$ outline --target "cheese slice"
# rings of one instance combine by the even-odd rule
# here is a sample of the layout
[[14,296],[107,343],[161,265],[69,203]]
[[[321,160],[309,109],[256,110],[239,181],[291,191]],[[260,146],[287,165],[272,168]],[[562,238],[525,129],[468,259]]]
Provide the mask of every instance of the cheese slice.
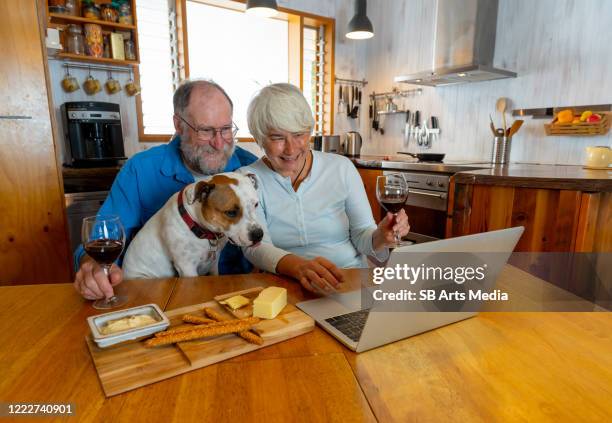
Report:
[[253,302],[253,316],[268,319],[274,319],[287,304],[287,292],[285,288],[277,287],[268,287],[261,291],[258,297]]
[[247,298],[241,295],[236,295],[224,301],[220,301],[221,304],[225,304],[229,306],[232,310],[236,310],[248,304],[249,304],[250,300]]

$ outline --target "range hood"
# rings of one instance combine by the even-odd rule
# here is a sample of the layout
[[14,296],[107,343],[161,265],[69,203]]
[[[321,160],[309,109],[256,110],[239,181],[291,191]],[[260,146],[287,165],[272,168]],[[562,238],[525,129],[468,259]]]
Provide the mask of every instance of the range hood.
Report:
[[418,85],[437,86],[471,82],[476,82],[516,77],[517,73],[506,70],[495,68],[493,64],[497,22],[498,0],[437,0],[437,6],[434,39],[433,63],[432,68],[415,73],[396,77],[394,81]]

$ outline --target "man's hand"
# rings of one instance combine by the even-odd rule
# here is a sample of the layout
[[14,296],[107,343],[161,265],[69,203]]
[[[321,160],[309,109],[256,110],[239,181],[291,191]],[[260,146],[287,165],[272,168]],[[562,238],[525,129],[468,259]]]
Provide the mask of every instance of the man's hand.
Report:
[[86,254],[81,261],[81,265],[77,273],[73,284],[76,290],[86,299],[95,300],[93,299],[109,298],[113,296],[113,286],[117,285],[123,281],[123,272],[121,268],[114,263],[110,270],[110,281],[102,267],[94,260]]

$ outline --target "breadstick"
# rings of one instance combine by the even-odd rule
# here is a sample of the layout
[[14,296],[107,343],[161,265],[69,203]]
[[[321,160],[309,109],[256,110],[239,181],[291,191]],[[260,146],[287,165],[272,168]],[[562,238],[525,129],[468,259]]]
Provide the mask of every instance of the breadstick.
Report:
[[203,310],[205,315],[210,318],[214,320],[219,322],[222,321],[230,320],[215,310],[209,307],[205,307]]
[[[165,345],[185,341],[206,337],[241,332],[247,330],[253,325],[259,322],[259,318],[252,318],[242,319],[222,324],[215,323],[205,326],[195,327],[189,331],[186,330],[148,339],[144,344],[147,347],[151,347]],[[211,327],[216,324],[218,326]]]
[[[253,344],[262,345],[264,341],[262,337],[254,332],[249,330],[250,331],[245,331],[238,333],[240,337]],[[206,307],[203,312],[209,317],[219,322],[228,321],[233,321],[230,319],[228,319],[213,309]]]
[[179,332],[187,330],[191,330],[195,328],[196,326],[192,324],[184,324],[177,326],[168,329],[164,332]]
[[206,325],[184,324],[182,325],[176,326],[168,329],[165,331],[159,332],[154,335],[157,336],[164,336],[176,333],[187,332],[185,331],[190,331],[196,328],[204,327]]
[[[203,324],[199,324],[182,325],[169,329],[165,331],[155,333],[155,337],[163,337],[175,334],[176,333],[182,333],[204,328],[212,328],[224,326],[228,325],[230,323],[246,320],[245,318],[240,320],[220,322],[213,321],[213,323]],[[255,324],[254,322],[250,324]]]
[[197,316],[187,314],[183,316],[183,321],[187,323],[200,324],[206,324],[213,323],[216,321],[215,320]]
[[247,342],[258,345],[262,345],[264,341],[262,337],[259,335],[250,330],[246,330],[248,331],[243,331],[238,333],[238,337],[239,336],[247,341]]

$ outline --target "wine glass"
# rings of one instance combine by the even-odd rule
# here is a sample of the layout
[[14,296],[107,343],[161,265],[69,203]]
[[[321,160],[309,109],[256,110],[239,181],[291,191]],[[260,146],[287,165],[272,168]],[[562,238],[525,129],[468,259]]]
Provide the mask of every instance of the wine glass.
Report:
[[[114,215],[97,215],[84,218],[82,225],[82,240],[84,248],[88,255],[94,259],[103,269],[110,282],[110,270],[113,263],[120,255],[123,249],[125,241],[125,233],[124,228],[118,216]],[[127,297],[123,295],[114,295],[109,298],[99,299],[93,303],[93,307],[97,309],[109,309],[121,306],[127,302]]]
[[[408,184],[405,179],[403,174],[399,173],[392,173],[377,177],[376,186],[376,195],[380,204],[386,211],[390,212],[396,217],[399,212],[404,206],[408,196],[409,190]],[[394,234],[395,240],[395,247],[412,244],[409,242],[402,242],[399,232],[397,230]]]

